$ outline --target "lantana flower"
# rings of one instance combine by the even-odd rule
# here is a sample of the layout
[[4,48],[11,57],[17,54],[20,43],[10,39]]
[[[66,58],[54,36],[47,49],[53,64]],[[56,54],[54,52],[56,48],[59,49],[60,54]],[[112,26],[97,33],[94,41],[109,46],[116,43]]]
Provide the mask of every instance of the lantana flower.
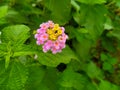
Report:
[[42,45],[43,51],[44,52],[46,53],[48,51],[52,51],[53,54],[56,54],[57,52],[61,52],[64,47],[65,49],[65,45],[67,38],[68,40],[68,37],[65,33],[65,28],[64,27],[60,27],[59,24],[56,24],[51,21],[50,21],[40,24],[40,28],[38,30],[37,28],[37,33],[35,34],[36,44],[38,45]]

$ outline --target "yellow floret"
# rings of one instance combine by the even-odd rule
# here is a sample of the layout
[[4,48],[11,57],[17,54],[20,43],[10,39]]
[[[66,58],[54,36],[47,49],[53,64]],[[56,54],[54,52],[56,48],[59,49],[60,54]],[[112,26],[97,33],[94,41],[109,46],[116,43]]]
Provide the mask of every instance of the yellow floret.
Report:
[[57,39],[56,35],[52,34],[50,35],[49,36],[50,40],[56,40]]
[[62,30],[58,29],[60,30],[57,30],[53,33],[57,36],[58,36],[62,34]]
[[54,27],[47,30],[47,34],[49,35],[49,39],[52,40],[57,40],[58,37],[62,34],[62,30],[60,29],[59,24],[55,24]]
[[58,31],[59,36],[60,35],[62,34],[62,30],[60,28]]
[[59,24],[55,24],[53,30],[57,30],[60,29]]
[[59,27],[59,24],[55,24],[54,27]]
[[47,34],[51,35],[52,33],[53,35],[53,30],[52,29],[48,29],[47,32]]

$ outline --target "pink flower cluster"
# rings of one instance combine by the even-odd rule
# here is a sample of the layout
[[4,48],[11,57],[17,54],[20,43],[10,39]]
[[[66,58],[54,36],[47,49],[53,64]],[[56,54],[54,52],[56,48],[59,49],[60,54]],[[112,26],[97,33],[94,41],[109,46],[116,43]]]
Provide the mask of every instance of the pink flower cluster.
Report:
[[61,52],[63,48],[65,48],[66,39],[68,39],[68,37],[65,33],[64,31],[65,31],[64,27],[60,27],[59,24],[55,24],[51,21],[49,21],[41,24],[39,29],[37,29],[37,34],[36,32],[35,37],[37,45],[43,45],[42,48],[43,48],[43,52],[52,51],[53,54],[56,54],[57,52]]

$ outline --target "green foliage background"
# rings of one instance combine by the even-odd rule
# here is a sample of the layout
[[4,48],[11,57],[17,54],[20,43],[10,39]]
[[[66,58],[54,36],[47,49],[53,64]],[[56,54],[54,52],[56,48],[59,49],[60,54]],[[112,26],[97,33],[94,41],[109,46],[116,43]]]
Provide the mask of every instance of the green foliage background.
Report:
[[[120,0],[0,0],[0,61],[0,90],[120,90]],[[34,35],[35,30],[37,29],[42,22],[47,22],[45,21],[51,20],[58,23],[62,26],[64,26],[69,37],[66,48],[60,53],[54,54],[50,52],[46,53],[43,53],[41,46],[37,46],[35,42]]]

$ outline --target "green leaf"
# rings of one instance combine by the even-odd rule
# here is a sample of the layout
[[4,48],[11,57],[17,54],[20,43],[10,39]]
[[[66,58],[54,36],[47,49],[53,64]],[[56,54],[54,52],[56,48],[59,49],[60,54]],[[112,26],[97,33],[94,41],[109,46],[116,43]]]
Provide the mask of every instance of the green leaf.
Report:
[[[18,12],[14,10],[9,10],[6,16],[6,20],[7,19],[9,23],[18,23],[16,24],[21,23],[27,23],[28,21],[26,17],[22,15],[18,10]],[[19,18],[18,19],[18,17],[19,17]]]
[[6,70],[9,65],[11,54],[11,49],[9,41],[6,45],[6,43],[1,43],[0,46],[0,57],[3,57],[5,60],[5,69],[6,67]]
[[[91,46],[92,48],[94,44],[95,46],[95,42],[92,40],[91,39],[90,35],[86,33],[81,33],[80,31],[76,31],[75,35],[77,40],[78,41],[73,41],[73,46],[75,50],[77,53],[76,53],[80,58],[80,60],[85,60],[85,61],[89,59],[91,56],[90,54]],[[84,42],[84,43],[83,44],[83,42]]]
[[106,8],[102,5],[91,5],[81,4],[81,9],[80,13],[78,13],[74,16],[73,16],[78,24],[84,26],[85,26],[85,27],[89,32],[89,34],[91,35],[90,38],[91,36],[93,40],[95,40],[101,35],[104,30],[105,16],[105,15],[107,12]]
[[101,60],[105,62],[109,62],[109,64],[113,65],[117,63],[117,58],[113,57],[109,54],[106,54],[102,53],[101,56]]
[[103,65],[103,70],[106,70],[112,72],[113,71],[113,67],[112,64],[111,64],[108,62],[104,62]]
[[76,90],[90,90],[88,87],[91,87],[92,89],[92,90],[96,90],[94,85],[90,82],[88,78],[83,75],[79,73],[74,72],[70,67],[66,69],[61,75],[59,81],[58,81],[61,86],[63,87],[70,88],[74,88]]
[[89,82],[88,84],[87,82],[87,85],[85,89],[86,90],[97,90],[97,85],[96,87],[93,83]]
[[19,62],[17,61],[13,61],[15,62],[11,62],[11,64],[10,64],[8,69],[6,70],[5,71],[4,64],[4,63],[0,62],[0,64],[3,64],[1,67],[0,72],[0,88],[3,90],[22,90],[27,79],[27,70],[25,66]]
[[27,45],[20,45],[16,47],[13,47],[13,52],[14,52],[12,56],[13,57],[19,56],[32,55],[37,53],[38,52],[31,47],[33,46]]
[[80,89],[78,90],[82,90],[85,86],[85,83],[87,83],[87,81],[85,77],[80,74],[76,73],[70,69],[65,70],[62,74],[60,80],[59,78],[59,83],[61,86],[70,88],[73,87],[77,89],[78,88]]
[[99,85],[99,89],[97,90],[119,90],[117,86],[107,81],[102,80],[100,84]]
[[4,17],[7,13],[8,9],[8,6],[0,6],[0,18]]
[[74,12],[73,15],[74,20],[75,20],[79,25],[81,20],[80,17],[81,17],[79,12]]
[[100,57],[102,61],[104,61],[108,60],[109,57],[107,57],[109,56],[103,53],[101,53]]
[[7,49],[7,45],[3,43],[1,43],[0,46],[0,57],[2,57],[6,55]]
[[67,23],[70,18],[71,4],[71,0],[63,0],[65,1],[57,0],[44,0],[44,3],[47,8],[51,11],[51,15],[49,16],[51,16],[51,20],[52,20],[58,23],[63,25],[63,24]]
[[95,1],[91,0],[76,0],[76,1],[87,4],[99,4],[106,3],[106,0],[93,0]]
[[118,59],[114,57],[110,57],[108,61],[109,61],[109,63],[113,65],[117,64],[118,60]]
[[102,36],[101,40],[102,38],[102,44],[103,48],[104,48],[110,52],[116,52],[116,49],[114,44],[115,43],[113,38],[112,40],[112,37],[110,38]]
[[60,87],[59,90],[76,90],[76,89],[69,87]]
[[75,11],[79,12],[80,8],[79,4],[76,2],[74,1],[76,0],[71,0],[71,1],[72,6],[77,10]]
[[[44,87],[47,87],[48,89],[47,90],[59,90],[59,86],[57,82],[59,74],[58,71],[56,70],[56,68],[51,68],[51,67],[49,67],[47,68],[43,79],[41,83],[41,85],[44,85]],[[42,88],[44,88],[42,87]],[[41,90],[41,89],[40,89]],[[44,89],[43,90],[44,90]]]
[[108,31],[107,36],[111,37],[115,37],[120,40],[120,30],[114,30],[109,32]]
[[67,46],[64,50],[63,48],[63,51],[61,53],[53,54],[50,52],[44,53],[43,51],[39,52],[38,53],[38,59],[41,64],[48,66],[55,67],[61,63],[65,63],[66,64],[70,62],[72,58],[73,59],[77,59],[77,58],[71,49]]
[[108,16],[106,19],[106,23],[104,25],[104,29],[111,30],[109,29],[113,29],[112,21]]
[[116,2],[116,6],[120,7],[120,0],[115,0]]
[[70,26],[66,26],[65,29],[66,33],[68,33],[69,39],[75,38],[75,34],[73,34],[77,31],[76,30],[74,27]]
[[89,77],[93,79],[93,78],[102,79],[103,78],[103,74],[101,70],[92,62],[89,63],[84,66],[85,73],[86,72],[87,73]]
[[10,61],[10,54],[9,51],[5,57],[5,68],[7,69],[9,65]]
[[[46,87],[40,82],[43,80],[45,73],[45,69],[44,68],[39,66],[39,65],[34,64],[28,67],[29,71],[29,77],[28,75],[29,80],[28,78],[27,83],[25,86],[25,90],[44,90],[46,89],[42,89]],[[48,90],[47,88],[46,90]]]
[[6,27],[2,30],[1,38],[2,36],[2,42],[4,42],[8,43],[9,41],[13,44],[17,44],[18,45],[22,44],[27,40],[29,36],[29,32],[30,28],[24,25],[14,25]]
[[2,25],[8,23],[6,19],[3,17],[4,18],[0,18],[0,25]]

